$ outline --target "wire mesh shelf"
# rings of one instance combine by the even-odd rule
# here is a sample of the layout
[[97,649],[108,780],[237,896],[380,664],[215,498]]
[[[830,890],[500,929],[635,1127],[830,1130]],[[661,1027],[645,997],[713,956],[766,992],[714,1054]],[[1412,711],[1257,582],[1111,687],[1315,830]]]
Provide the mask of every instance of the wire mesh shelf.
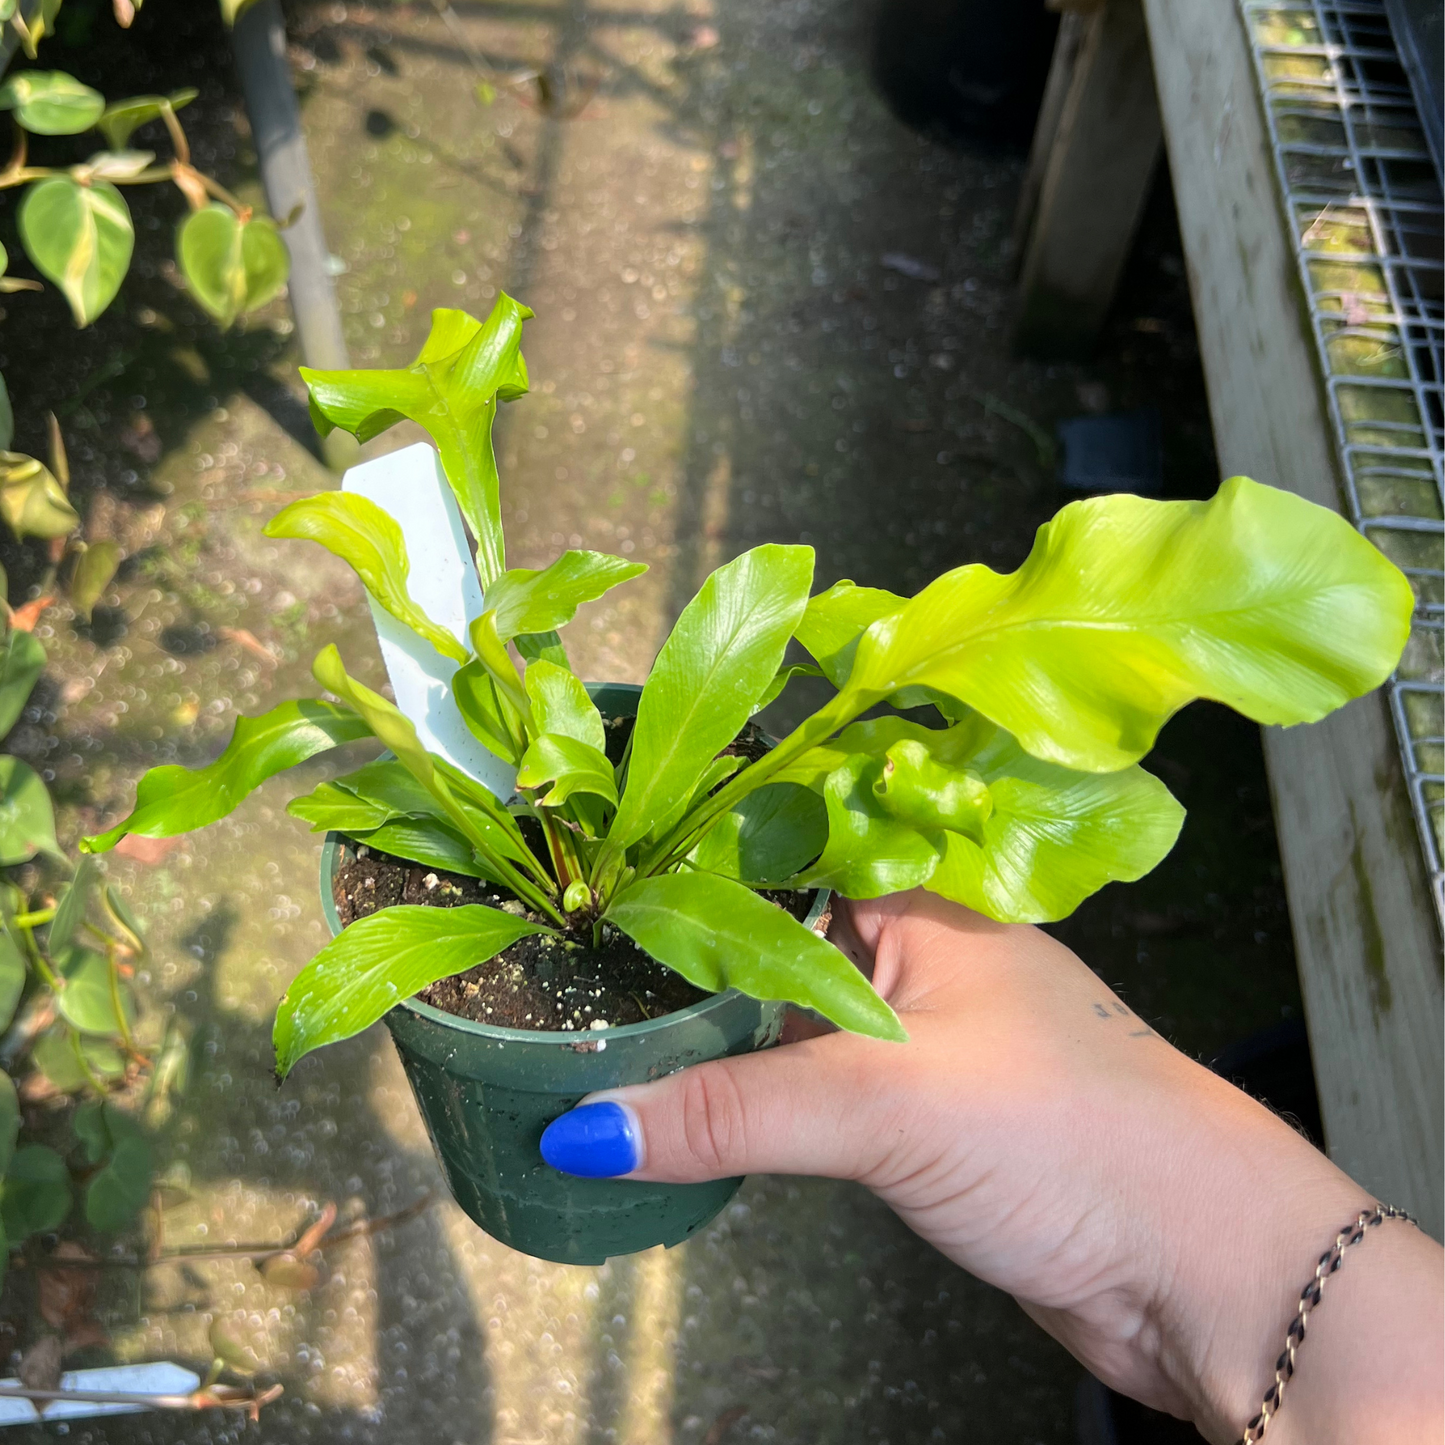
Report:
[[1407,574],[1416,592],[1416,609],[1410,642],[1387,689],[1407,784],[1439,918],[1445,927],[1445,704],[1442,700],[1442,625],[1445,621],[1445,474],[1445,231],[1440,184],[1381,0],[1240,0],[1262,96],[1280,185],[1321,364],[1352,522]]

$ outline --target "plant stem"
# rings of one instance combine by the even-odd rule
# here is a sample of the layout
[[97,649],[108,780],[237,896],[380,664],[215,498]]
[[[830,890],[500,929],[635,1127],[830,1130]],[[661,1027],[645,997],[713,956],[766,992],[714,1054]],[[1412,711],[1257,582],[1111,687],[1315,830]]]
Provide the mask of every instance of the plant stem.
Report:
[[14,915],[13,922],[19,927],[28,929],[44,925],[52,921],[56,911],[55,907]]

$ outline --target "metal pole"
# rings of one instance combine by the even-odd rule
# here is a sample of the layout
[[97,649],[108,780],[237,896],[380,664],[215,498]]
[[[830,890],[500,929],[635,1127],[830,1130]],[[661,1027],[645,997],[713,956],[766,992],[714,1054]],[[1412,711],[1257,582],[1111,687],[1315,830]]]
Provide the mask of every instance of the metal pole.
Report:
[[[346,369],[349,364],[306,143],[287,61],[284,24],[279,0],[256,0],[242,12],[233,30],[233,44],[268,206],[273,216],[282,222],[300,207],[294,223],[282,232],[291,257],[289,292],[302,357],[307,366],[322,369]],[[355,443],[345,433],[335,432],[322,445],[327,460],[335,469],[354,459]]]

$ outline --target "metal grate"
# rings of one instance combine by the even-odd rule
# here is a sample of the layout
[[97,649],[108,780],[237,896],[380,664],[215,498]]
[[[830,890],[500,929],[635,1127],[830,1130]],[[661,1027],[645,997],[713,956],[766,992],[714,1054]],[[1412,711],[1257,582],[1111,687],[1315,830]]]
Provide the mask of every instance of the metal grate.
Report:
[[1445,265],[1442,261],[1442,193],[1382,0],[1240,0],[1263,97],[1280,185],[1323,370],[1352,521],[1411,577],[1417,604],[1411,639],[1387,691],[1438,914],[1445,927],[1445,709],[1442,705],[1442,621],[1445,617],[1443,452],[1445,448]]

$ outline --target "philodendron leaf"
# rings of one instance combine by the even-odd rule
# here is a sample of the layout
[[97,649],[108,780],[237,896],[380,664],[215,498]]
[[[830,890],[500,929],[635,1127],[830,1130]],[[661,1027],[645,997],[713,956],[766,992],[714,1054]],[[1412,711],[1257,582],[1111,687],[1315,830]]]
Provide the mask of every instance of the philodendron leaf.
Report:
[[1001,921],[1039,923],[1065,918],[1086,898],[1110,881],[1133,881],[1153,869],[1170,852],[1182,825],[1185,811],[1158,779],[1137,766],[1106,774],[1076,772],[1028,755],[1007,732],[977,716],[936,735],[938,753],[951,767],[967,767],[986,783],[992,808],[975,839],[953,831],[946,836],[944,856],[923,886]]
[[692,867],[755,885],[776,884],[797,874],[820,855],[828,837],[828,824],[825,803],[816,793],[796,783],[784,782],[766,785],[741,800],[734,809],[719,818],[688,857]]
[[291,700],[256,718],[238,717],[232,737],[222,755],[208,766],[193,770],[171,764],[148,771],[138,784],[135,809],[128,817],[107,832],[80,840],[81,851],[93,853],[109,851],[129,832],[148,837],[170,837],[203,827],[228,815],[245,797],[268,778],[331,748],[371,735],[369,723],[350,708],[314,699]]
[[67,536],[80,525],[80,520],[59,481],[45,465],[32,456],[0,451],[0,515],[18,539],[33,537],[53,539]]
[[267,537],[311,540],[350,564],[379,606],[427,640],[438,653],[464,664],[471,654],[450,631],[432,622],[410,597],[408,586],[410,568],[403,530],[392,516],[366,496],[350,491],[331,491],[300,499],[285,507],[268,521],[262,530]]
[[240,316],[263,305],[280,291],[289,277],[290,256],[272,220],[258,215],[244,220],[225,205],[211,204],[189,214],[178,230],[176,242],[177,261],[195,300],[223,326],[229,326]]
[[872,624],[860,641],[844,693],[854,709],[916,685],[935,688],[970,705],[1015,735],[1026,752],[1065,766],[1101,772],[1124,768],[1148,751],[1165,719],[1195,697],[1211,697],[1264,724],[1311,722],[1382,683],[1394,666],[1407,638],[1415,599],[1404,576],[1340,516],[1293,495],[1236,476],[1209,503],[1152,501],[1126,494],[1070,503],[1040,530],[1033,552],[1017,572],[1002,576],[979,564],[942,575],[899,610]]
[[31,860],[38,852],[61,857],[55,833],[54,811],[49,794],[41,780],[29,766],[14,757],[3,755],[0,759],[0,866],[13,866]]
[[29,70],[10,76],[0,87],[0,110],[12,110],[22,128],[36,134],[51,135],[75,134],[91,129],[100,119],[105,109],[105,101],[102,95],[64,72]]
[[845,579],[810,600],[795,634],[799,642],[816,658],[823,673],[839,688],[846,682],[858,641],[869,626],[905,605],[907,599],[881,589],[860,587]]
[[133,132],[141,126],[160,118],[168,110],[177,111],[196,98],[199,92],[191,87],[176,92],[169,96],[149,95],[132,97],[107,105],[97,124],[104,135],[111,150],[119,151],[125,148]]
[[19,232],[27,253],[40,271],[60,288],[70,305],[77,326],[86,327],[105,310],[116,295],[130,263],[135,235],[128,208],[120,192],[109,182],[98,180],[84,186],[69,175],[53,175],[28,187],[18,213]]
[[585,551],[567,551],[545,569],[513,569],[503,574],[485,590],[486,609],[495,613],[497,635],[504,643],[521,634],[549,633],[571,621],[579,605],[602,597],[609,589],[648,570],[645,563],[631,563],[607,554]]
[[518,786],[530,789],[539,788],[550,782],[554,785],[539,801],[543,806],[558,807],[575,793],[594,794],[613,804],[617,802],[616,780],[612,766],[601,749],[564,734],[544,733],[533,739],[522,759],[517,776]]
[[70,1211],[72,1199],[69,1173],[61,1156],[42,1144],[28,1144],[17,1149],[9,1162],[4,1178],[0,1213],[5,1235],[10,1246],[17,1246],[32,1235],[55,1229],[64,1222]]
[[301,1057],[317,1047],[353,1036],[429,984],[487,961],[522,937],[552,931],[500,910],[474,904],[457,907],[396,906],[357,920],[317,953],[292,983],[278,1007],[273,1036],[278,1077],[284,1077]]
[[769,544],[752,549],[714,572],[684,610],[658,656],[640,697],[626,787],[608,837],[613,849],[620,850],[675,823],[712,760],[737,735],[778,670],[783,653],[805,606],[814,561],[811,547]]
[[845,955],[784,911],[737,882],[708,873],[673,873],[641,878],[620,891],[605,916],[647,952],[701,988],[716,992],[732,986],[756,998],[788,1001],[816,1010],[843,1028],[881,1039],[904,1041],[908,1036],[892,1010]]
[[93,154],[80,166],[71,167],[69,173],[83,184],[99,179],[120,182],[130,181],[145,172],[155,159],[154,152],[126,150],[122,151],[104,151]]
[[430,335],[411,368],[392,370],[300,371],[309,388],[313,419],[323,436],[337,426],[365,442],[405,418],[426,428],[438,447],[444,471],[477,544],[477,564],[484,591],[505,572],[505,554],[500,517],[498,476],[491,434],[498,402],[514,399],[527,391],[527,373],[519,350],[522,323],[534,313],[503,293],[484,324],[457,310],[434,310]]
[[65,981],[58,997],[59,1013],[72,1027],[84,1034],[112,1037],[126,1033],[134,1025],[136,1005],[133,993],[129,986],[113,976],[111,963],[102,955],[85,948],[72,945],[55,953],[53,960],[56,972]]
[[8,734],[20,717],[47,660],[43,646],[29,631],[11,630],[0,645],[0,739]]
[[91,619],[94,607],[116,574],[123,556],[120,546],[115,541],[102,540],[88,545],[77,561],[69,587],[70,600],[77,613],[87,621]]
[[28,968],[27,960],[9,927],[0,927],[0,1031],[9,1027],[24,989]]
[[18,1097],[13,1080],[8,1073],[0,1073],[0,1175],[7,1169],[14,1154],[21,1120]]
[[92,857],[84,857],[81,861],[61,898],[48,931],[46,945],[52,956],[57,955],[68,947],[85,918],[88,904],[99,877],[99,866]]
[[120,1131],[106,1165],[91,1178],[86,1187],[84,1206],[87,1220],[91,1227],[102,1232],[113,1233],[126,1228],[149,1200],[153,1168],[153,1159],[149,1144],[138,1131]]

